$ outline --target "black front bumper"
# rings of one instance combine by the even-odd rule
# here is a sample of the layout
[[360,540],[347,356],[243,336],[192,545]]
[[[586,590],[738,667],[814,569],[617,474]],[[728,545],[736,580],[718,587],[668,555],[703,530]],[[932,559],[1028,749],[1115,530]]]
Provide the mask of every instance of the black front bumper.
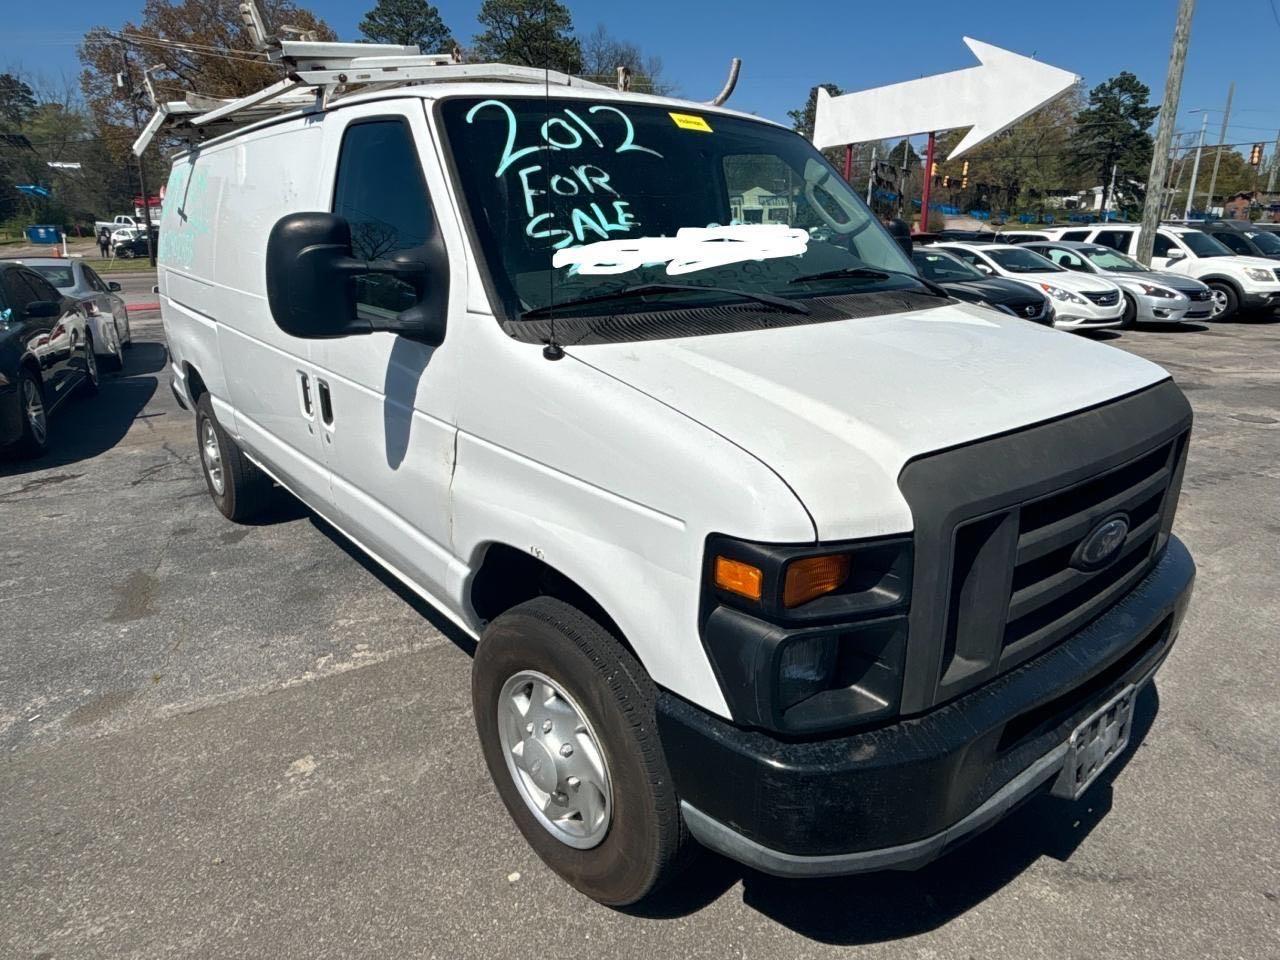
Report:
[[1280,308],[1280,292],[1264,293],[1246,293],[1241,294],[1240,301],[1240,307],[1249,310],[1272,310]]
[[1191,594],[1196,567],[1178,538],[1171,537],[1153,568],[1128,594],[1090,624],[1042,654],[945,705],[915,717],[847,736],[803,741],[782,739],[757,730],[744,730],[666,693],[660,698],[658,720],[664,747],[691,831],[703,844],[762,870],[783,875],[825,875],[921,865],[994,820],[1058,773],[1064,744],[1077,724],[1128,684],[1146,682],[1172,647]]

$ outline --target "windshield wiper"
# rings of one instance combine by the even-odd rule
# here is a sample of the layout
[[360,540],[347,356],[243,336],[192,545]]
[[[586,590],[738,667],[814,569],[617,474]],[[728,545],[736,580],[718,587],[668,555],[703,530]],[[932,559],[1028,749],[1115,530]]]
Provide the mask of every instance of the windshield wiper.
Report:
[[809,315],[809,309],[796,301],[772,295],[722,287],[674,283],[646,283],[600,294],[537,307],[524,311],[520,316],[520,320],[534,320],[547,317],[562,309],[616,301],[656,294],[683,292],[705,292],[731,296],[737,299],[754,301],[794,314]]
[[793,284],[808,282],[853,278],[886,279],[896,276],[906,277],[919,283],[932,293],[951,300],[951,295],[942,287],[930,280],[921,276],[903,271],[864,267],[844,267],[826,271],[798,276],[788,282]]

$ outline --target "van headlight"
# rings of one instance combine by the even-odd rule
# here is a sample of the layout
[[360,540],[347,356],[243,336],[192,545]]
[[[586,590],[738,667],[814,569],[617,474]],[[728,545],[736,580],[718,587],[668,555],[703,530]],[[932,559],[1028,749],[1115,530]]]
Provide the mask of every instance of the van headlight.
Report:
[[714,535],[707,540],[700,622],[701,638],[736,723],[793,733],[833,729],[893,715],[900,701],[905,657],[913,557],[912,538],[905,536],[819,545],[762,544]]
[[1141,288],[1144,294],[1155,297],[1166,298],[1176,298],[1178,293],[1170,289],[1160,287],[1149,284],[1142,283]]
[[1043,291],[1054,299],[1064,302],[1068,302],[1080,304],[1087,304],[1088,301],[1073,292],[1045,283],[1041,283],[1040,286]]
[[1269,270],[1261,268],[1251,267],[1245,267],[1244,270],[1245,275],[1252,280],[1259,282],[1266,282],[1275,280],[1275,275]]

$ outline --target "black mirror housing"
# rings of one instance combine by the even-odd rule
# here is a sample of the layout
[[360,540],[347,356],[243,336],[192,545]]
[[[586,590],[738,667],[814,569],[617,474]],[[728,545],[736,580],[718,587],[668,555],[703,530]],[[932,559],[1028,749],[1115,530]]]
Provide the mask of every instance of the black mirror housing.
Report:
[[108,287],[109,291],[114,292],[118,292],[122,290],[121,284],[115,281],[108,281]]
[[[440,241],[410,250],[402,250],[388,259],[367,261],[353,257],[350,225],[345,219],[326,212],[293,213],[280,219],[270,231],[266,253],[266,282],[269,307],[278,326],[288,334],[305,339],[327,339],[387,330],[434,346],[443,342],[449,278]],[[384,318],[359,313],[356,298],[356,277],[372,274],[390,275],[414,287],[419,301],[396,316]]]
[[40,300],[27,302],[24,313],[27,318],[34,319],[43,319],[59,317],[62,313],[61,305],[57,301]]

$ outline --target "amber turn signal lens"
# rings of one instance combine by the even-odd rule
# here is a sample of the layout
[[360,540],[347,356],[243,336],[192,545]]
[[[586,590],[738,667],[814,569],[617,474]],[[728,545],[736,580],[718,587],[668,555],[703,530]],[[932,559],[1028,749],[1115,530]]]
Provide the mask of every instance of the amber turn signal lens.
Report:
[[850,559],[847,554],[812,557],[795,561],[788,565],[784,581],[783,602],[786,607],[793,608],[837,589],[844,584],[850,574]]
[[753,600],[761,600],[763,575],[760,569],[747,563],[718,555],[715,561],[714,570],[714,580],[717,587]]

